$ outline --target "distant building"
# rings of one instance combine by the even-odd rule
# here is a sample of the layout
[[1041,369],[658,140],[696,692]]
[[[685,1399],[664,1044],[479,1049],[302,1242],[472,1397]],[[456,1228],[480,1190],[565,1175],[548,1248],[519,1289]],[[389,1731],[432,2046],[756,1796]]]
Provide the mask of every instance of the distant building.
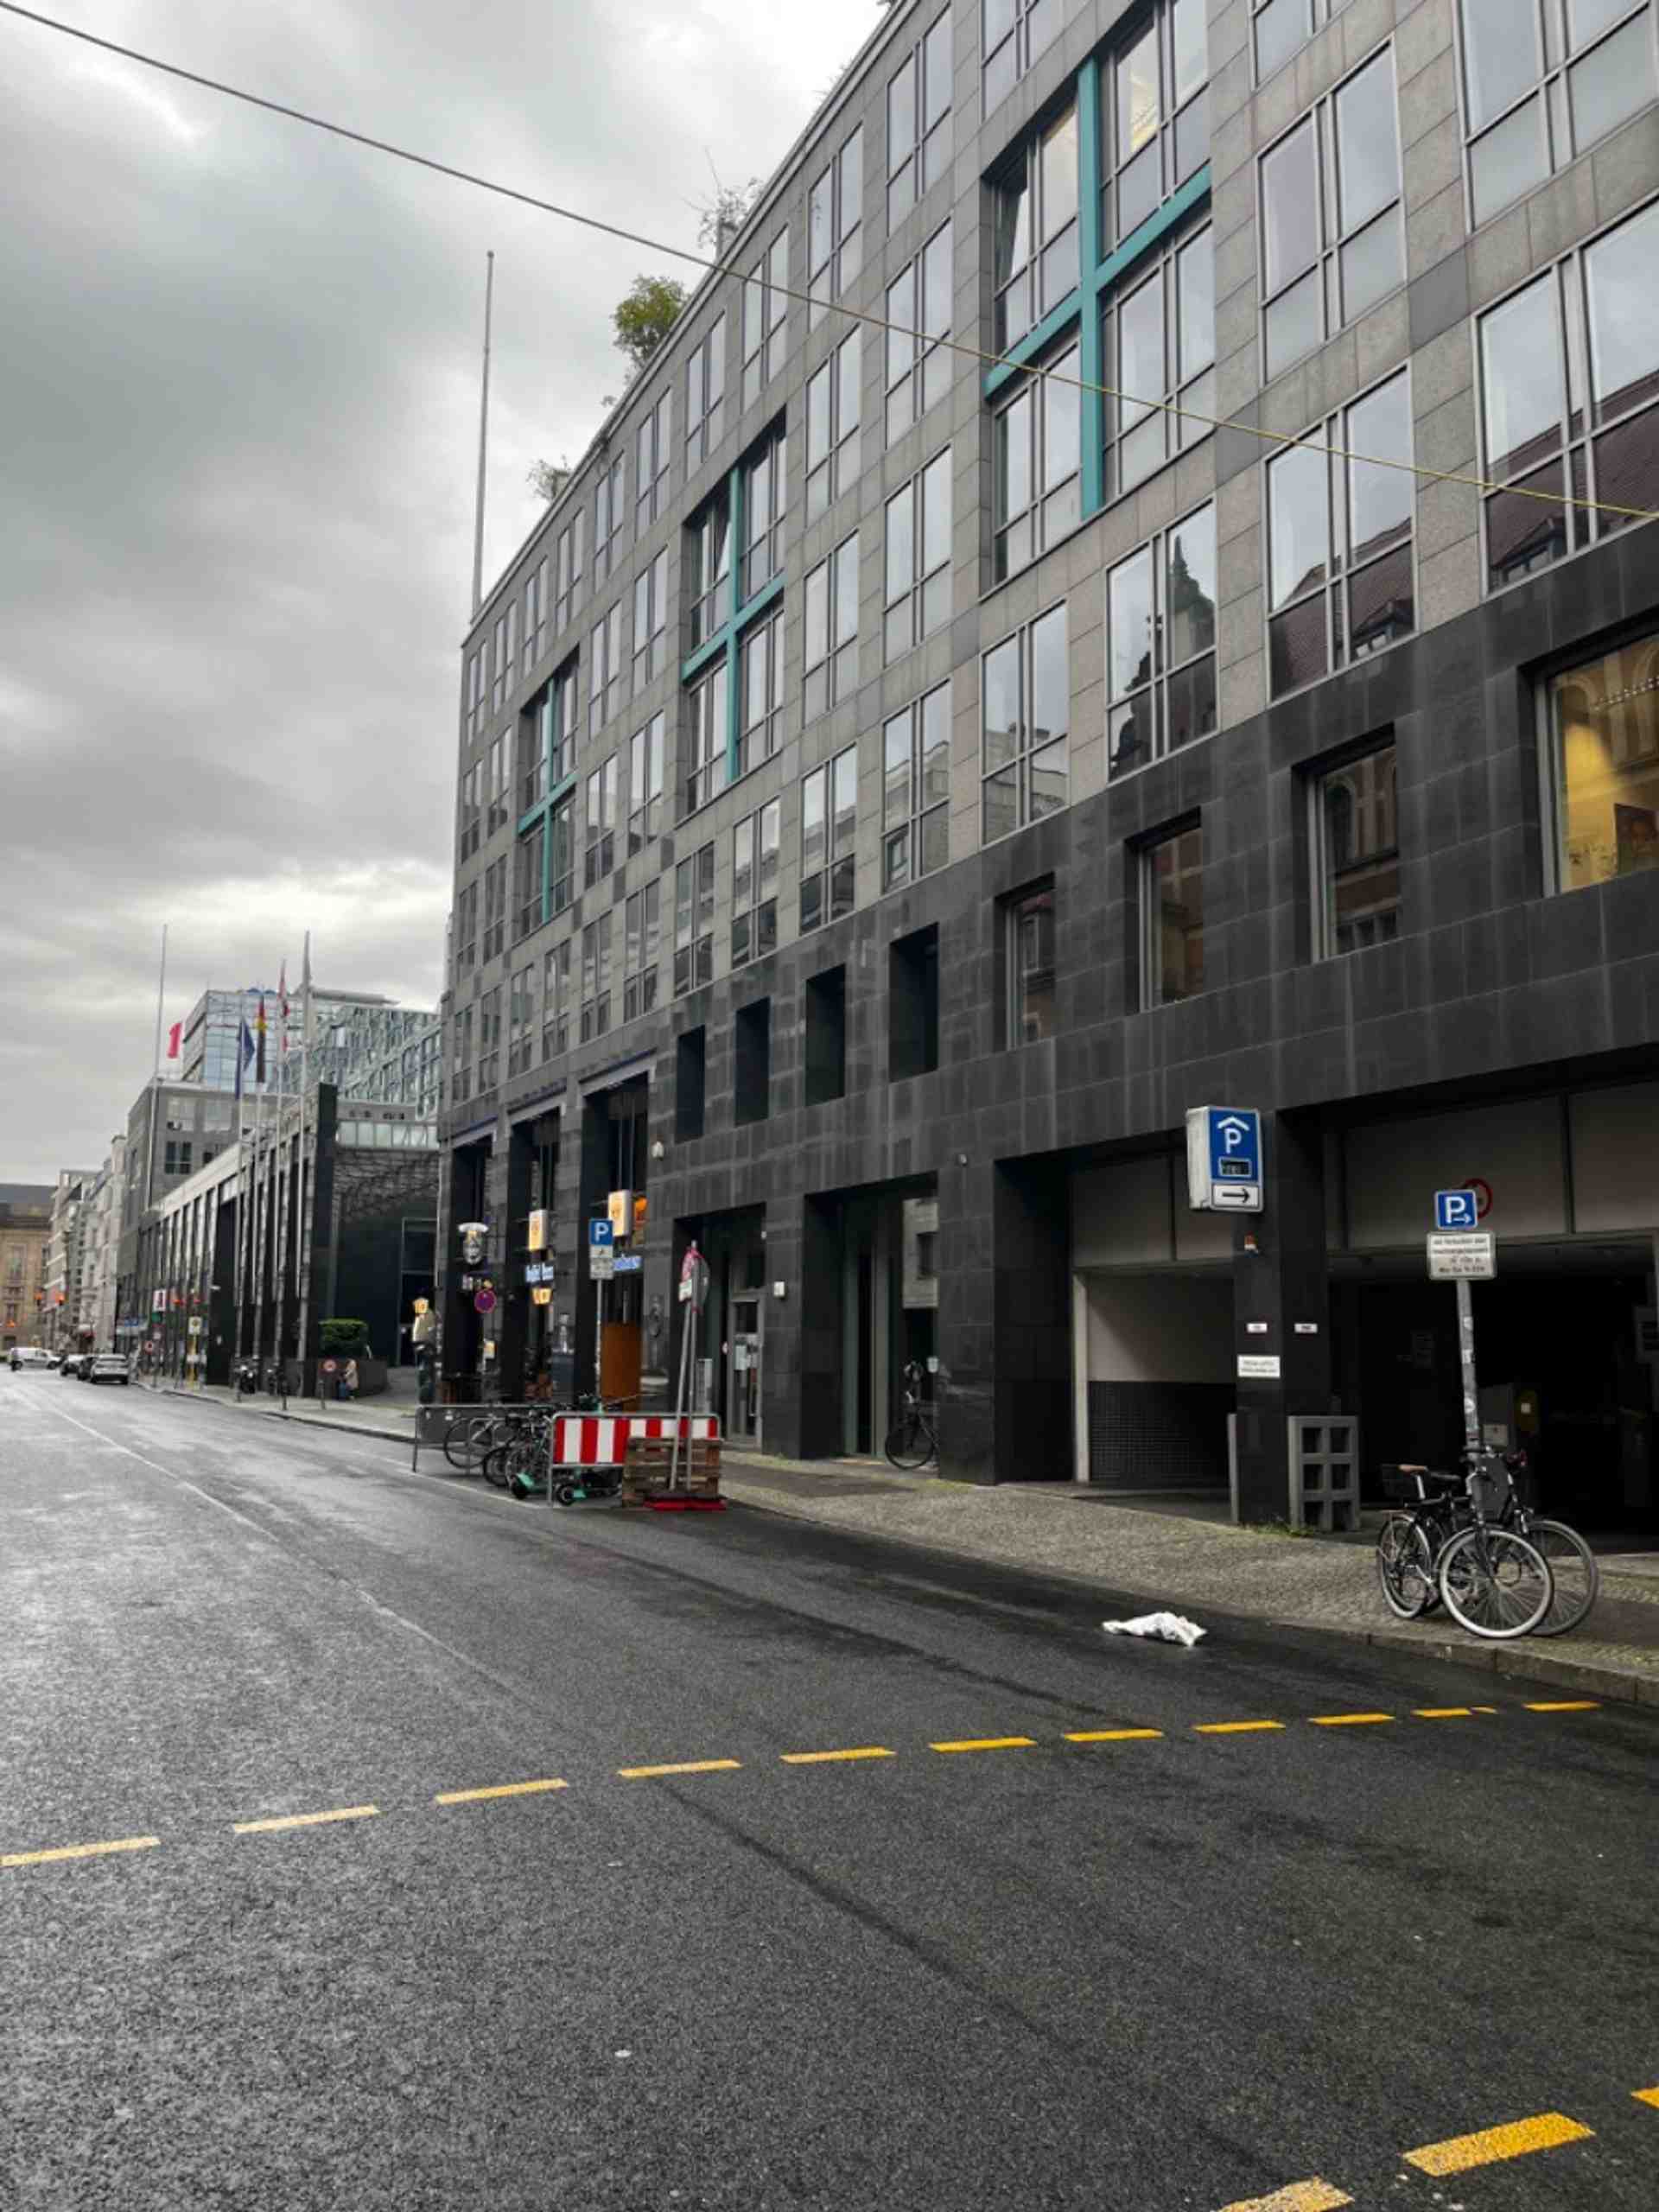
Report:
[[0,1350],[18,1344],[43,1343],[42,1325],[46,1256],[50,1238],[54,1186],[0,1182]]
[[[363,1087],[366,1070],[383,1071],[383,1080],[418,1092],[423,1077],[431,1099],[421,1110],[436,1116],[441,1020],[436,1011],[406,1008],[382,995],[312,987],[313,1074],[339,1084],[353,1096],[377,1096],[415,1104],[416,1096]],[[253,1033],[259,999],[264,998],[267,1027],[264,1081],[260,1085],[256,1063],[245,1071],[244,1095],[294,1089],[302,1046],[302,1008],[300,986],[289,988],[287,1071],[283,1073],[283,1028],[278,991],[271,987],[251,987],[241,990],[211,988],[201,995],[182,1024],[177,1080],[200,1088],[235,1091],[241,1027]],[[416,1056],[405,1071],[404,1059],[412,1049]]]
[[52,1199],[45,1269],[41,1340],[48,1349],[60,1351],[73,1347],[81,1321],[83,1243],[90,1216],[90,1205],[100,1170],[60,1170]]

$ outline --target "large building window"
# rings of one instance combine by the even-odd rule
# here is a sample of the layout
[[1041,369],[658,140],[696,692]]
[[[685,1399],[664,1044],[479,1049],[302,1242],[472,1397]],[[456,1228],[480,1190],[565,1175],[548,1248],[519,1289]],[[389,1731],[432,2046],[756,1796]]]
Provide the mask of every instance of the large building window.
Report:
[[460,779],[460,825],[458,860],[463,861],[478,851],[480,843],[485,790],[485,763],[480,760],[464,770]]
[[842,340],[809,379],[806,390],[806,518],[809,523],[822,516],[836,499],[856,482],[859,473],[857,440],[861,415],[861,334],[856,329]]
[[619,452],[598,478],[595,493],[594,562],[594,573],[595,583],[604,580],[620,558],[626,517],[626,453]]
[[666,664],[668,609],[668,553],[664,547],[634,580],[633,595],[632,683],[635,696],[660,675]]
[[728,765],[728,682],[727,660],[721,656],[709,672],[687,695],[688,763],[683,780],[683,816],[693,814],[726,787]]
[[1609,499],[1615,506],[1652,510],[1659,499],[1659,321],[1650,307],[1654,270],[1659,266],[1659,206],[1650,207],[1537,279],[1483,318],[1479,327],[1484,468],[1487,480],[1508,487],[1485,500],[1489,586],[1496,589],[1629,524],[1634,517],[1606,508],[1571,507],[1564,499],[1569,474],[1574,499]]
[[783,572],[785,519],[787,498],[787,463],[785,431],[781,422],[770,430],[744,463],[742,480],[744,537],[741,596],[747,601]]
[[1318,776],[1312,789],[1315,957],[1330,957],[1394,939],[1398,934],[1401,889],[1396,804],[1395,749],[1390,743],[1333,766]]
[[743,339],[742,405],[746,409],[758,399],[765,385],[781,371],[785,359],[788,270],[788,232],[786,227],[773,238],[766,252],[745,280],[742,317]]
[[542,1057],[544,1063],[561,1058],[569,1051],[570,1020],[571,944],[569,938],[546,953],[543,959],[542,1018]]
[[804,716],[808,722],[855,690],[858,675],[856,643],[859,582],[859,540],[855,532],[808,575],[805,583],[804,622]]
[[582,969],[580,1033],[584,1043],[603,1035],[610,1028],[610,978],[612,912],[607,912],[583,926],[582,936]]
[[947,622],[951,612],[951,449],[948,447],[886,503],[884,543],[884,633],[886,658],[891,663]]
[[1413,537],[1414,495],[1412,425],[1407,372],[1402,372],[1337,416],[1309,430],[1307,442],[1279,454],[1268,464],[1269,694],[1274,697],[1386,647],[1415,629]]
[[536,969],[529,964],[512,976],[509,989],[507,1073],[510,1079],[526,1072],[533,1064],[537,1012],[535,1005]]
[[1207,505],[1173,525],[1113,568],[1107,579],[1108,775],[1118,777],[1214,732],[1217,726],[1217,550],[1214,507]]
[[948,173],[951,147],[950,117],[952,102],[952,34],[949,8],[936,20],[889,81],[887,97],[887,217],[889,232],[897,227],[921,196]]
[[1058,35],[1061,23],[1061,0],[982,0],[982,51],[983,57],[983,111],[988,116]]
[[665,715],[660,711],[630,739],[628,854],[636,854],[661,833],[664,755]]
[[830,307],[856,278],[862,264],[862,208],[863,187],[862,127],[854,130],[834,159],[812,184],[808,202],[809,289],[810,302],[809,327],[817,327]]
[[857,788],[857,747],[849,747],[803,779],[801,789],[801,862],[799,928],[802,934],[852,912],[855,902]]
[[1659,874],[1659,638],[1650,635],[1553,677],[1548,689],[1554,793],[1556,880],[1559,889],[1571,890],[1638,873]]
[[655,880],[627,898],[625,909],[624,1020],[631,1020],[656,1007],[658,993],[658,968],[660,949],[660,880]]
[[461,887],[456,900],[454,925],[455,967],[458,977],[468,973],[476,966],[478,926],[480,906],[480,881],[476,879]]
[[548,919],[556,915],[572,902],[575,893],[575,812],[577,795],[574,789],[551,808],[547,817],[549,892]]
[[1039,372],[1020,376],[1014,394],[995,416],[993,435],[993,579],[998,582],[1028,564],[1077,524],[1081,513],[1081,393],[1078,384],[1079,349],[1075,341]]
[[1007,639],[983,657],[982,677],[982,841],[987,843],[1064,808],[1068,802],[1070,680],[1066,606],[1062,603]]
[[690,526],[689,574],[690,610],[690,641],[693,650],[708,641],[721,626],[728,611],[732,552],[728,497],[723,486],[702,510]]
[[688,474],[715,450],[722,433],[725,382],[726,318],[723,312],[693,348],[686,367],[686,453]]
[[484,875],[483,927],[481,957],[485,963],[499,955],[504,948],[505,936],[506,860],[502,856],[491,862]]
[[641,537],[667,510],[671,456],[671,388],[665,389],[639,423],[636,431],[636,535]]
[[1141,1005],[1146,1011],[1199,995],[1204,989],[1203,830],[1196,824],[1159,839],[1141,849]]
[[953,250],[951,226],[948,221],[888,286],[886,299],[886,437],[890,445],[950,392],[954,368],[953,354],[940,340],[949,337],[952,321]]
[[1263,82],[1349,3],[1349,0],[1251,0],[1256,82]]
[[555,636],[562,634],[580,610],[584,581],[586,531],[586,508],[579,506],[559,537],[556,556],[553,626]]
[[618,804],[619,755],[614,753],[587,778],[587,804],[585,826],[584,887],[591,888],[609,873],[614,862],[614,837]]
[[541,926],[543,918],[543,854],[545,829],[539,820],[532,829],[520,835],[516,842],[514,859],[513,907],[513,940],[515,944]]
[[1078,281],[1079,146],[1075,102],[1018,153],[1015,166],[996,188],[995,222],[995,345],[1000,353],[1016,344],[1074,289]]
[[1260,159],[1264,372],[1272,378],[1363,314],[1404,281],[1399,138],[1392,48],[1384,49],[1315,107]]
[[474,1009],[470,1006],[457,1012],[453,1023],[453,1055],[450,1090],[452,1103],[464,1103],[472,1095],[474,1025]]
[[777,899],[782,802],[775,798],[736,824],[733,835],[733,876],[730,966],[734,970],[774,950],[777,944]]
[[948,680],[887,721],[883,728],[882,891],[896,890],[947,865],[949,858],[949,808],[950,774],[950,687]]
[[486,799],[487,803],[486,835],[493,836],[509,819],[512,768],[507,736],[504,732],[492,741],[487,756]]
[[1006,978],[1005,1041],[1010,1048],[1043,1040],[1055,1033],[1056,998],[1055,896],[1051,882],[1003,902],[1001,911],[1004,932],[1003,966]]
[[674,992],[677,996],[711,982],[713,976],[715,849],[712,841],[677,864],[676,873]]
[[740,715],[738,772],[741,776],[776,753],[781,742],[785,674],[785,616],[781,602],[765,616],[750,623],[741,636],[740,652]]
[[589,734],[595,736],[619,710],[621,702],[622,649],[622,609],[620,599],[594,627],[591,634],[589,676]]
[[482,994],[478,1002],[479,1027],[478,1087],[480,1092],[493,1091],[499,1086],[500,1077],[500,1051],[502,1017],[502,987],[499,984]]
[[1655,98],[1656,90],[1655,11],[1650,0],[1632,9],[1628,0],[1567,0],[1564,19],[1560,0],[1462,0],[1463,54],[1471,194],[1475,221],[1481,224],[1569,162]]
[[1130,288],[1112,294],[1103,307],[1103,359],[1116,369],[1109,378],[1120,397],[1104,402],[1109,423],[1116,410],[1117,490],[1131,489],[1181,451],[1209,435],[1213,428],[1215,337],[1212,232],[1207,224],[1158,257],[1153,268]]
[[523,673],[528,677],[539,657],[546,651],[550,561],[543,559],[525,582],[524,598]]
[[1205,0],[1161,0],[1101,71],[1100,143],[1103,149],[1102,237],[1109,245],[1122,242],[1202,167],[1209,153]]

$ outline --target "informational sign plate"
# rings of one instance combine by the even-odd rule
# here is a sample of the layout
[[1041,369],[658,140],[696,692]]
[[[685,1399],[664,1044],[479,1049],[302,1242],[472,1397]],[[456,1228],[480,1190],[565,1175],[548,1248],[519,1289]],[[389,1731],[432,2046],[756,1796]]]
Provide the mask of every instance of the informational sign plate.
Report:
[[1279,1355],[1239,1355],[1236,1363],[1237,1378],[1241,1380],[1277,1380],[1281,1378],[1281,1363]]
[[1441,1232],[1469,1232],[1477,1230],[1481,1211],[1478,1192],[1472,1188],[1437,1191],[1434,1198],[1434,1218],[1436,1230]]
[[588,1224],[588,1248],[590,1276],[596,1281],[612,1280],[614,1269],[614,1249],[613,1227],[609,1218],[593,1218]]
[[1438,1281],[1490,1279],[1496,1275],[1495,1237],[1490,1231],[1431,1232],[1427,1240],[1429,1277]]
[[1261,1118],[1257,1110],[1219,1106],[1190,1109],[1186,1116],[1189,1204],[1193,1210],[1259,1212],[1263,1209]]

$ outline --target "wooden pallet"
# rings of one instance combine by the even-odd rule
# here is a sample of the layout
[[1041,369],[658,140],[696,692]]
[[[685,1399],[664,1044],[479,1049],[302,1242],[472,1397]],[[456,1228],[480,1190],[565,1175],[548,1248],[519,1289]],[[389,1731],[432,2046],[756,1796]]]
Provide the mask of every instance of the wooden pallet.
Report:
[[[674,1467],[674,1440],[635,1438],[627,1442],[620,1496],[622,1505],[642,1503],[670,1495],[670,1478]],[[692,1498],[712,1499],[719,1497],[721,1447],[719,1440],[695,1439],[680,1443],[678,1452],[678,1492]]]

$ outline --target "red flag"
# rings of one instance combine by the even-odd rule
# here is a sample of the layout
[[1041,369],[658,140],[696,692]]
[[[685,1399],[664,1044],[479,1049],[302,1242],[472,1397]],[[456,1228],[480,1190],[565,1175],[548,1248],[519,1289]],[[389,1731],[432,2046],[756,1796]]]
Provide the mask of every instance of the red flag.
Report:
[[182,1020],[173,1025],[169,1030],[167,1058],[172,1060],[179,1058],[182,1027]]

